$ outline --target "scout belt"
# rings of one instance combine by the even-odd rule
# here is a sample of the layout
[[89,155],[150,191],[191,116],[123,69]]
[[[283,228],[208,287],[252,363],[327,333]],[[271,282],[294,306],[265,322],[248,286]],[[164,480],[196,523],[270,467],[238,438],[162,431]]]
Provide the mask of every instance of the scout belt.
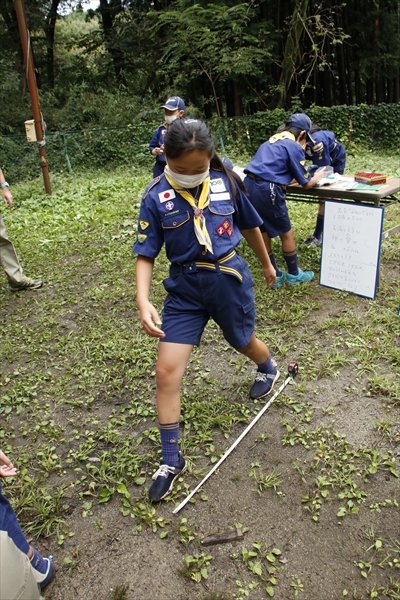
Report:
[[226,264],[237,255],[235,249],[228,254],[226,256],[222,257],[215,262],[199,261],[195,261],[188,263],[173,263],[172,267],[173,266],[180,267],[182,272],[187,272],[192,273],[198,270],[220,271],[220,272],[229,274],[234,276],[242,282],[243,280],[243,276],[238,270],[231,267]]
[[[246,175],[252,179],[254,179],[258,181],[264,181],[268,183],[272,183],[273,182],[269,182],[265,179],[255,175],[253,173],[247,172]],[[276,183],[273,184],[276,185],[280,187],[284,190],[286,190],[287,186],[282,184]]]

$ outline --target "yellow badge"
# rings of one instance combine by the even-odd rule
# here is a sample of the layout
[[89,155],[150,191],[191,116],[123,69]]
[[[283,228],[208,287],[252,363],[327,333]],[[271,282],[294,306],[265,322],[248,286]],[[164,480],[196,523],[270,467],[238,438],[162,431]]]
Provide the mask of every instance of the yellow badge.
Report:
[[143,243],[147,238],[147,235],[143,234],[138,234],[137,237],[137,239],[139,243]]
[[149,222],[148,222],[141,220],[140,222],[140,226],[142,230],[144,230],[149,226]]

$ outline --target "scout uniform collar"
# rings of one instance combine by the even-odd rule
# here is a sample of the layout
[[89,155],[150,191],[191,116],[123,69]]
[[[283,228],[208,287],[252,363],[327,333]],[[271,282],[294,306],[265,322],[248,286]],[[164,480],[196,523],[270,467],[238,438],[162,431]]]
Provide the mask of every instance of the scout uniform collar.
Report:
[[268,141],[272,144],[282,139],[290,139],[294,141],[296,141],[295,137],[291,132],[287,131],[282,131],[284,132],[277,133],[272,136]]
[[210,189],[210,177],[207,177],[202,184],[201,194],[197,205],[195,199],[189,191],[179,186],[167,172],[165,172],[165,177],[172,188],[179,192],[179,194],[194,208],[194,230],[197,238],[200,244],[205,246],[210,253],[213,253],[212,244],[209,234],[207,230],[205,217],[202,211],[210,204],[210,197],[209,193]]

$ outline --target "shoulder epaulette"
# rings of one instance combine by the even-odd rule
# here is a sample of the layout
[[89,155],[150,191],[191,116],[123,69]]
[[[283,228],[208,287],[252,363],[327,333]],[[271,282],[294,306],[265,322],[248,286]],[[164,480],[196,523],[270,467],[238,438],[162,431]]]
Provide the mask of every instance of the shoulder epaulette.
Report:
[[152,180],[145,190],[144,194],[142,199],[144,200],[147,196],[153,187],[158,184],[160,180],[160,176],[157,176]]

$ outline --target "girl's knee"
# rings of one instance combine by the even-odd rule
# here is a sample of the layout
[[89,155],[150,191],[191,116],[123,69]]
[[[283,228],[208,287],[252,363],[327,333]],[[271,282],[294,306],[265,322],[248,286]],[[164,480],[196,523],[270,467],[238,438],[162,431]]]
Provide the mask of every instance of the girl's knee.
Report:
[[158,360],[156,366],[156,377],[157,385],[161,386],[169,384],[169,385],[175,381],[180,379],[179,372],[174,365]]

